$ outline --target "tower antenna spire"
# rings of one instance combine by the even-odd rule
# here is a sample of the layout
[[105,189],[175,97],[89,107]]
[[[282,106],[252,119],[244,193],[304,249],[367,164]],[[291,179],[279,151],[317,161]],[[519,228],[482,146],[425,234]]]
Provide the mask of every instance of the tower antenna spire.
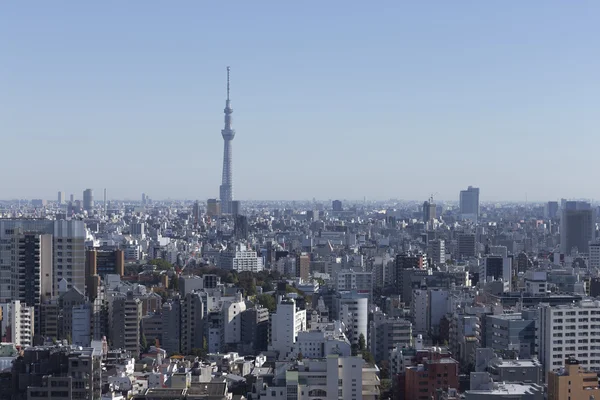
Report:
[[230,100],[230,66],[227,66],[227,100]]

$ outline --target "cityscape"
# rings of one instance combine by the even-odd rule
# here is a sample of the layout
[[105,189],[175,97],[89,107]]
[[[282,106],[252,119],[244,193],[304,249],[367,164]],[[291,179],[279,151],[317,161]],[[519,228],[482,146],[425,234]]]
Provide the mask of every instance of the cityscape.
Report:
[[[246,116],[244,106],[255,111],[260,98],[245,94],[245,103],[235,102],[246,86],[251,55],[245,63],[225,61],[207,81],[217,82],[224,97],[209,98],[211,120],[224,119],[198,147],[195,137],[180,144],[174,134],[148,138],[156,152],[142,154],[132,145],[127,159],[98,148],[94,136],[58,152],[51,137],[46,144],[56,159],[45,170],[26,164],[4,167],[6,186],[0,188],[0,335],[0,400],[296,400],[600,400],[600,201],[593,200],[593,179],[582,174],[552,188],[566,193],[554,198],[536,189],[555,179],[518,165],[520,157],[540,157],[545,148],[524,148],[518,138],[496,137],[480,147],[457,135],[463,151],[450,155],[454,164],[472,162],[460,177],[444,172],[443,138],[421,137],[422,144],[395,148],[398,171],[376,166],[378,147],[394,147],[364,133],[358,141],[334,131],[335,140],[297,137],[275,114],[263,126],[274,133],[280,154],[302,153],[303,163],[283,163],[273,156],[271,168],[257,167],[271,156],[256,143],[250,147],[245,118],[233,119],[234,109]],[[541,169],[568,169],[571,154],[566,146],[562,155],[538,161]],[[74,153],[86,153],[88,164],[73,162],[67,170],[59,164]],[[342,154],[334,143],[351,141],[360,152]],[[34,138],[24,135],[14,152],[23,155]],[[46,177],[63,182],[48,199]],[[404,153],[421,153],[419,163],[404,163]],[[39,180],[13,176],[35,169]],[[295,186],[304,196],[293,201],[289,188]],[[515,139],[509,153],[497,142]],[[169,162],[181,169],[176,176],[167,171]],[[512,178],[511,191],[498,189]],[[262,194],[280,192],[282,201]],[[392,185],[397,198],[385,199]],[[348,190],[345,179],[351,179],[355,190]],[[478,162],[468,157],[486,152]],[[315,97],[327,97],[326,86]],[[310,152],[326,146],[326,153]],[[340,117],[352,120],[351,112]]]

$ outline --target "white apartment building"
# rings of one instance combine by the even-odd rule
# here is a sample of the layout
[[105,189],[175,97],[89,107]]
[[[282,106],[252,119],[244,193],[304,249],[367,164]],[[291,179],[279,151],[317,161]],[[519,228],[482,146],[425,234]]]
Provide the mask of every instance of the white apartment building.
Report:
[[298,354],[302,354],[303,359],[323,358],[332,354],[337,354],[341,356],[351,356],[351,345],[347,338],[343,332],[342,325],[338,320],[333,322],[324,324],[323,329],[318,330],[304,331],[299,332],[294,347],[294,351],[290,354],[289,359],[297,358]]
[[372,400],[379,398],[380,392],[380,382],[377,367],[367,365],[361,357],[342,357],[332,354],[325,359],[313,360],[306,360],[291,367],[286,373],[286,387],[267,387],[261,394],[261,399],[270,400],[281,400],[296,399],[300,400],[323,399]]
[[600,269],[600,241],[596,241],[598,242],[590,243],[589,248],[589,259],[588,263],[589,268]]
[[233,250],[226,250],[221,253],[219,259],[219,267],[225,269],[231,269],[239,272],[244,271],[250,271],[256,273],[263,270],[263,259],[257,256],[256,250],[248,249],[244,244],[237,244]]
[[594,371],[600,371],[600,300],[583,300],[576,304],[555,306],[551,307],[546,303],[541,307],[540,316],[539,341],[540,358],[546,372],[564,367],[565,359],[571,356],[575,357],[584,368]]
[[294,300],[285,298],[278,303],[276,312],[271,315],[271,339],[270,350],[279,351],[279,360],[286,360],[289,354],[292,350],[297,339],[299,332],[306,330],[306,310],[297,310],[296,305]]
[[241,313],[246,310],[246,305],[242,297],[241,293],[237,293],[235,301],[225,301],[222,308],[223,318],[223,331],[225,344],[236,344],[241,342]]
[[358,344],[361,333],[368,342],[368,298],[354,291],[352,292],[340,292],[337,299],[338,317],[340,321],[344,323],[347,330],[349,340],[353,344]]
[[5,303],[1,305],[2,311],[1,330],[0,334],[5,335],[10,339],[9,341],[23,348],[31,346],[33,343],[34,331],[34,307],[28,307],[23,303],[18,300],[14,300],[9,303]]

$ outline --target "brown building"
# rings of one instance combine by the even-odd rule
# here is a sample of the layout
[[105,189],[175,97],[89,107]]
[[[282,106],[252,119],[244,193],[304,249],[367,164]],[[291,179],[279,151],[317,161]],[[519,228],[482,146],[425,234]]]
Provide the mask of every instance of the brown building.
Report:
[[458,388],[458,373],[459,367],[457,361],[451,358],[442,358],[440,354],[436,353],[431,353],[431,358],[427,359],[423,359],[423,363],[416,366],[406,368],[405,379],[405,394],[404,399],[409,400],[428,400],[434,397],[438,389],[446,391],[450,388]]
[[304,280],[308,280],[310,273],[310,255],[306,253],[300,253],[296,258],[296,276]]
[[100,250],[86,250],[86,277],[97,275],[103,278],[108,274],[116,274],[122,277],[124,274],[124,254],[123,250],[106,251]]
[[574,359],[567,359],[565,362],[565,368],[557,371],[550,371],[548,374],[548,400],[587,400],[593,398],[600,399],[600,390],[597,373],[585,370],[581,368],[578,361]]

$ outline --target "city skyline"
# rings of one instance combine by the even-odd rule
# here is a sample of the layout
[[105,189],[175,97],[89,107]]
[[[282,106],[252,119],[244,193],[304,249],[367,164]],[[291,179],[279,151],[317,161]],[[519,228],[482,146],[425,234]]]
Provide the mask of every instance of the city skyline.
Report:
[[[592,78],[600,65],[598,55],[588,50],[596,45],[595,2],[573,6],[550,1],[541,5],[439,4],[433,10],[423,5],[384,2],[376,9],[364,4],[340,8],[333,2],[321,6],[317,16],[312,9],[277,3],[262,6],[214,4],[204,7],[185,1],[178,7],[133,2],[128,9],[111,2],[100,4],[37,5],[35,11],[21,2],[4,6],[0,34],[11,39],[0,43],[5,59],[0,65],[0,118],[5,136],[5,165],[21,166],[4,175],[0,198],[55,198],[57,190],[78,194],[86,188],[108,189],[109,198],[139,198],[142,191],[154,198],[217,199],[223,146],[215,132],[223,126],[218,114],[223,93],[222,68],[230,64],[236,71],[237,121],[244,133],[236,142],[236,199],[364,198],[379,199],[399,198],[426,199],[434,192],[439,199],[458,199],[458,192],[471,185],[482,188],[481,201],[542,201],[563,198],[600,198],[600,189],[582,183],[594,180],[594,159],[581,150],[581,143],[593,148],[598,117],[593,106],[599,83]],[[223,14],[232,29],[221,30]]]

